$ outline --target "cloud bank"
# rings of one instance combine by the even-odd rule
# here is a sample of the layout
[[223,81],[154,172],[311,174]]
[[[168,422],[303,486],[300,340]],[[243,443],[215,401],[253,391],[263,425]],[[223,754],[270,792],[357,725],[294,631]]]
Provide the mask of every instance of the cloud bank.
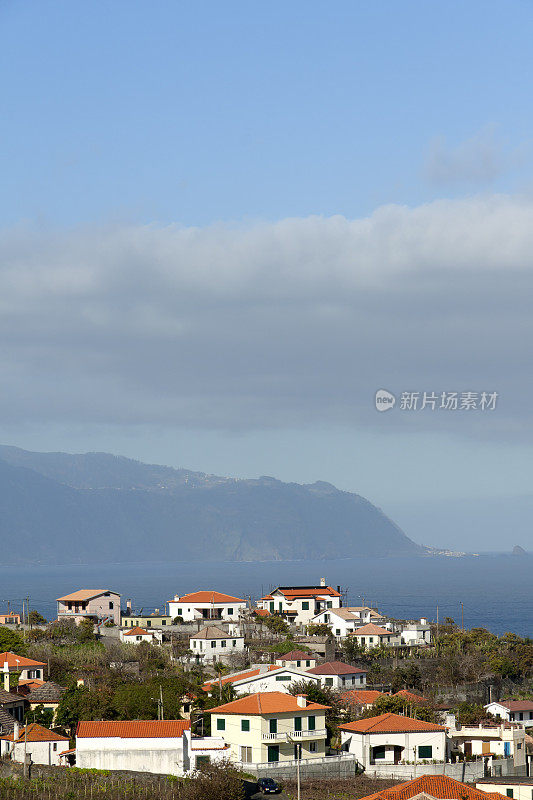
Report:
[[[314,217],[239,225],[220,224],[202,228],[148,225],[92,228],[46,233],[27,229],[5,230],[0,235],[0,363],[2,382],[0,409],[5,421],[140,423],[240,429],[326,424],[452,427],[483,436],[525,437],[530,429],[533,254],[533,201],[503,195],[456,201],[439,201],[415,208],[386,205],[364,219]],[[499,409],[489,418],[395,414],[377,415],[372,405],[374,390],[384,387],[393,390],[484,390],[500,392]]]

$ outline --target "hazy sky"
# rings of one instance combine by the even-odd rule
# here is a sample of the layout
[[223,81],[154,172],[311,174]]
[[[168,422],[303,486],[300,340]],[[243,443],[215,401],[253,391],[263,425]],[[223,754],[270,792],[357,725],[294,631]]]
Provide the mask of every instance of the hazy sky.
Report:
[[[114,452],[150,461],[239,476],[269,475],[300,482],[327,480],[375,501],[418,542],[481,550],[533,547],[533,412],[532,357],[533,205],[532,4],[528,2],[305,2],[55,1],[0,2],[0,62],[2,117],[0,132],[0,440],[29,449]],[[395,408],[378,414],[373,395],[381,388],[397,395]],[[401,392],[427,394],[425,410],[401,408]]]

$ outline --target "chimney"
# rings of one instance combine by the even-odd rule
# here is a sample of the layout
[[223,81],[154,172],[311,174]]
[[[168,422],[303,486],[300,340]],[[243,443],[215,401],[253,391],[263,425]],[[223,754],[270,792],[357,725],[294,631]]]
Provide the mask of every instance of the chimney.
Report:
[[79,678],[78,680],[77,678],[77,688],[82,687],[85,685],[84,679],[83,678]]
[[126,606],[127,610],[131,615],[132,607],[132,603],[131,599],[127,599],[126,602]]
[[326,581],[325,577],[322,577],[320,581],[320,586],[326,587]]
[[3,683],[4,689],[5,691],[9,692],[10,688],[9,669],[8,671],[7,661],[4,666],[4,674]]
[[297,703],[300,708],[306,708],[307,706],[307,695],[305,694],[298,694],[296,698],[297,699]]
[[13,740],[14,742],[18,739],[19,735],[19,722],[15,719],[14,725],[13,736]]

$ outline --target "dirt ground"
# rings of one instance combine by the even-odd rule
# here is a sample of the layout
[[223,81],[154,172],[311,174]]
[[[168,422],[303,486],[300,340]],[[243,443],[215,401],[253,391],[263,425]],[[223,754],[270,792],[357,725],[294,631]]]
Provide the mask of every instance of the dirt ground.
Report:
[[[301,788],[301,800],[355,800],[398,784],[399,780],[384,780],[372,778],[362,775],[352,778],[324,780],[314,780],[302,781]],[[283,793],[291,800],[296,800],[296,781],[283,780]]]

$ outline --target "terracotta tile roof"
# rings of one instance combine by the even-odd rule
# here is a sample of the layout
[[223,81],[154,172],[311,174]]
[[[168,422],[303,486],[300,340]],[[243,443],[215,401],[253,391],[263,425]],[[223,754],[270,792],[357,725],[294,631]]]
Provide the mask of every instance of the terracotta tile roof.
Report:
[[224,631],[216,626],[208,625],[196,633],[191,635],[189,639],[229,639],[242,638],[241,634],[231,634]]
[[364,797],[360,800],[406,800],[419,794],[426,793],[432,797],[444,800],[488,800],[489,796],[495,800],[500,800],[503,796],[498,793],[487,793],[444,775],[425,775],[412,780]]
[[340,593],[331,587],[329,586],[322,586],[318,587],[279,587],[273,591],[278,591],[288,599],[292,599],[310,597],[322,596],[341,597]]
[[9,668],[17,670],[21,668],[24,669],[28,667],[43,667],[46,665],[42,662],[38,662],[10,652],[0,653],[0,667],[3,667],[4,663],[7,662]]
[[352,689],[354,690],[349,690],[341,694],[341,698],[351,705],[367,705],[372,704],[385,693],[375,690]]
[[390,733],[413,732],[440,731],[445,732],[445,727],[409,717],[391,713],[385,713],[377,716],[359,720],[338,726],[343,730],[359,733]]
[[190,720],[136,720],[132,721],[79,721],[76,736],[78,738],[181,738],[184,731],[190,729]]
[[352,636],[367,635],[384,636],[382,635],[395,636],[394,632],[388,630],[384,628],[377,626],[372,623],[367,623],[353,632],[353,633],[348,634]]
[[294,650],[284,654],[280,655],[276,657],[276,661],[286,661],[303,660],[301,659],[310,660],[317,660],[311,653],[300,650]]
[[255,610],[254,608],[254,613],[259,616],[264,616],[262,617],[270,616],[270,612],[266,609],[264,609],[256,608]]
[[124,636],[145,635],[154,635],[150,632],[138,626],[134,627],[129,629],[123,633]]
[[220,604],[245,603],[244,599],[213,591],[199,591],[193,593],[187,594],[179,598],[179,600],[169,602],[190,603],[209,603]]
[[288,713],[301,711],[324,710],[330,707],[308,701],[306,708],[299,706],[296,697],[282,692],[264,692],[247,696],[209,710],[209,713],[215,713],[253,715],[259,715],[277,713]]
[[22,689],[26,690],[31,691],[40,687],[44,685],[45,681],[38,679],[25,679],[23,680],[19,680],[18,685],[18,689]]
[[[230,675],[222,678],[220,682],[222,685],[230,683],[230,684],[256,677],[262,674],[267,676],[269,672],[280,670],[284,672],[285,668],[274,665],[269,665],[267,670],[262,670],[259,668]],[[217,687],[219,683],[218,679],[214,679],[211,681],[206,681],[202,686],[202,690],[209,692],[213,687]]]
[[397,697],[405,700],[410,703],[421,705],[431,703],[428,699],[420,695],[411,692],[405,689],[402,689],[394,694],[393,697]]
[[338,675],[357,674],[361,673],[366,674],[367,670],[360,669],[339,661],[331,661],[306,670],[309,673],[317,675]]
[[[101,589],[97,590],[93,589],[94,590],[80,590],[59,598],[57,598],[57,601],[86,601],[94,598],[104,594],[111,591],[106,589]],[[114,594],[118,593],[112,592]]]
[[[57,741],[69,741],[68,737],[60,735],[36,723],[32,723],[26,727],[28,728],[20,728],[18,737],[15,741],[17,744],[25,741],[30,742]],[[9,737],[1,737],[13,742],[13,733]]]
[[498,704],[506,708],[510,711],[533,711],[533,701],[523,700],[499,700],[501,701],[496,701]]

